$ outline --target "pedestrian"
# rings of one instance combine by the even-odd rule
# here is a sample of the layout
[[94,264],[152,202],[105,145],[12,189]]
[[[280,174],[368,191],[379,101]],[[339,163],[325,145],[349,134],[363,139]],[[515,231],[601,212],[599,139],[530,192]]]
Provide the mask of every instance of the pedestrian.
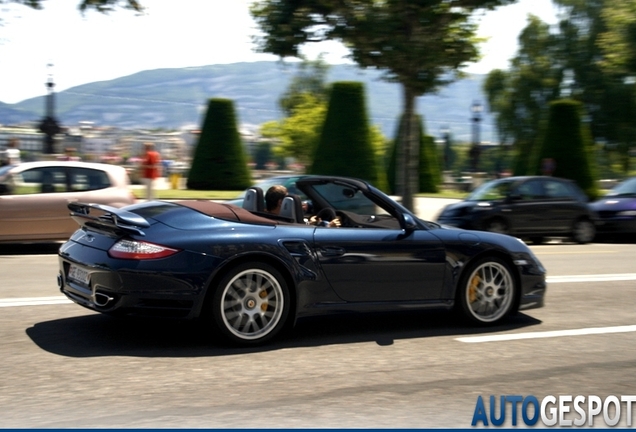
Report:
[[71,147],[67,147],[64,151],[64,155],[60,156],[58,160],[65,161],[80,161],[81,159],[80,157],[75,154],[75,149]]
[[542,174],[545,176],[552,176],[556,168],[556,163],[555,159],[551,158],[544,158],[541,163]]
[[160,176],[161,162],[160,154],[155,149],[153,143],[148,142],[144,144],[145,152],[142,163],[142,177],[146,185],[146,197],[149,201],[155,199],[154,184],[156,179]]
[[19,147],[19,142],[17,138],[11,137],[8,142],[2,158],[2,165],[16,165],[21,163],[21,157]]

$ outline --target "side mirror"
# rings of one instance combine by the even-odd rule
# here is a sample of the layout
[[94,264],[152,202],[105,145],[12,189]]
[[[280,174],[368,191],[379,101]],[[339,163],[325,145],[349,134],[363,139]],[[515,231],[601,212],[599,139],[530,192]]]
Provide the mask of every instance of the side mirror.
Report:
[[355,196],[355,192],[354,190],[349,188],[346,188],[342,190],[342,194],[347,198],[352,198]]
[[411,232],[416,230],[417,228],[417,224],[414,219],[410,214],[403,214],[403,228],[404,228],[406,232]]

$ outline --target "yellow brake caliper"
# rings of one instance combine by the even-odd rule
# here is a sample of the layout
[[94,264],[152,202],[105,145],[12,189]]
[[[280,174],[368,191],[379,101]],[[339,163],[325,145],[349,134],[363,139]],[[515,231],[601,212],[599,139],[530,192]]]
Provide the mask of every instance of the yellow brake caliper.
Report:
[[476,301],[477,299],[477,288],[481,280],[480,276],[476,273],[471,280],[470,282],[469,291],[469,302],[472,303]]
[[[267,302],[263,302],[261,305],[261,310],[264,312],[266,312],[268,307],[268,303]],[[267,296],[267,291],[263,290],[259,293],[259,297],[263,299],[265,299]]]

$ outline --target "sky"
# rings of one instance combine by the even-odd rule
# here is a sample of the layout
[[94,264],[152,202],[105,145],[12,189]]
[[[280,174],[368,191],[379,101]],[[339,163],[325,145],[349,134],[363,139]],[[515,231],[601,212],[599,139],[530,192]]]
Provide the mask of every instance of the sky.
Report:
[[[43,0],[44,9],[36,10],[14,3],[0,4],[0,102],[14,103],[47,93],[45,84],[49,76],[53,77],[56,92],[86,83],[109,80],[142,71],[163,68],[177,68],[279,59],[274,56],[255,52],[251,37],[258,32],[249,12],[250,0],[140,0],[147,9],[143,15],[122,8],[105,15],[91,10],[82,15],[77,8],[80,0]],[[519,0],[516,4],[500,8],[481,17],[479,35],[489,39],[482,47],[483,60],[464,69],[471,73],[487,73],[494,68],[505,69],[516,52],[519,32],[526,26],[527,16],[530,12],[550,24],[556,23],[556,12],[550,0]],[[326,61],[333,64],[345,63],[346,49],[336,42],[326,42],[306,48],[303,53],[313,60],[322,52]]]

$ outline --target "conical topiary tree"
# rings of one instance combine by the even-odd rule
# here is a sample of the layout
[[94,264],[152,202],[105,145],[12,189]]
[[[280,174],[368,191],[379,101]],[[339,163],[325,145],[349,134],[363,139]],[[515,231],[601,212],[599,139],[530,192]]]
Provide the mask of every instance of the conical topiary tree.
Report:
[[438,153],[435,140],[432,136],[421,134],[420,143],[419,187],[419,192],[428,193],[436,193],[439,191],[438,187],[442,180]]
[[332,86],[325,121],[318,142],[313,161],[308,170],[310,174],[336,175],[353,177],[362,179],[374,184],[378,181],[378,170],[371,141],[363,83],[357,82],[334,82]]
[[238,190],[248,188],[251,184],[251,177],[242,143],[238,132],[233,103],[232,100],[213,98],[208,101],[208,108],[193,159],[187,182],[188,189],[201,190]]
[[[441,173],[439,165],[439,157],[434,138],[424,134],[423,117],[418,115],[417,117],[418,123],[420,150],[419,148],[419,188],[419,192],[435,193],[438,192],[438,186],[441,182]],[[391,193],[396,193],[396,168],[397,148],[395,144],[401,132],[404,122],[402,118],[387,161],[387,175],[389,186]]]
[[551,175],[573,180],[580,186],[590,199],[596,198],[599,193],[596,181],[596,166],[594,156],[593,142],[588,124],[582,122],[582,104],[577,101],[564,99],[551,102],[549,108],[549,115],[545,131],[537,146],[536,151],[532,159],[531,174],[544,174],[543,167],[545,161],[553,160],[553,169]]

